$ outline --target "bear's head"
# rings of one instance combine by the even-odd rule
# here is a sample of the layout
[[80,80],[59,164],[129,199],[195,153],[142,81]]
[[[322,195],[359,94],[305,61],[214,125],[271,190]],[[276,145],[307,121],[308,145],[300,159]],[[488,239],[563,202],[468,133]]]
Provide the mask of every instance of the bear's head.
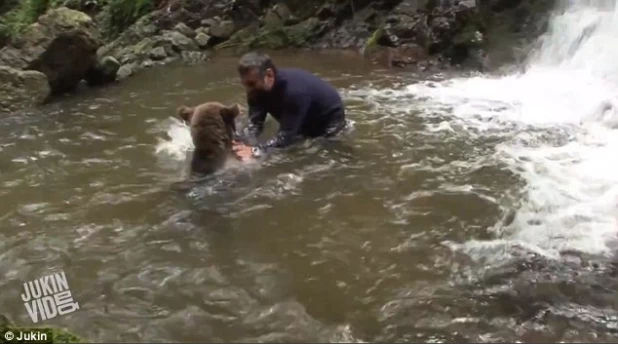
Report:
[[236,104],[229,106],[216,102],[207,102],[195,107],[182,106],[178,108],[177,115],[190,126],[191,134],[196,152],[208,152],[211,154],[221,154],[226,153],[232,148],[232,142],[236,128],[235,121],[242,111],[241,105]]

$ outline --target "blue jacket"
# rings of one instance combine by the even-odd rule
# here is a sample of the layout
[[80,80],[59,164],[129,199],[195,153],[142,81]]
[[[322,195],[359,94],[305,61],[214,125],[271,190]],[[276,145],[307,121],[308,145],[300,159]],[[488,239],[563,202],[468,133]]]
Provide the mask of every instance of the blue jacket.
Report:
[[248,95],[249,115],[249,124],[245,130],[245,135],[255,145],[257,138],[262,132],[266,114],[270,113],[280,124],[279,131],[276,136],[258,147],[265,149],[273,147],[281,148],[290,145],[303,136],[310,137],[320,136],[327,126],[335,120],[344,120],[343,115],[344,105],[338,92],[332,85],[307,71],[293,68],[287,69],[278,69],[275,76],[275,82],[271,91],[254,97]]

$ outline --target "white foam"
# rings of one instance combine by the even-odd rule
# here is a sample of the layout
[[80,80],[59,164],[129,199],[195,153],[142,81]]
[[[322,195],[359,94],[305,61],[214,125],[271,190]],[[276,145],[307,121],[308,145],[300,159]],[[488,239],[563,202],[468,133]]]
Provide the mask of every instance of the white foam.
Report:
[[155,151],[156,154],[165,154],[179,161],[186,159],[186,153],[194,149],[189,127],[184,123],[174,118],[170,118],[169,126],[166,131],[167,139],[159,138]]
[[[481,76],[448,80],[444,82],[422,82],[394,90],[361,90],[356,93],[396,112],[402,113],[414,109],[428,116],[440,115],[470,131],[471,135],[503,133],[505,141],[496,148],[496,157],[507,164],[527,182],[525,197],[512,226],[497,233],[501,238],[485,244],[492,245],[498,242],[514,242],[554,258],[562,250],[577,250],[594,254],[607,254],[611,252],[610,242],[615,241],[618,234],[618,131],[618,48],[618,13],[616,7],[617,0],[574,1],[553,18],[548,33],[540,39],[539,49],[530,57],[524,73],[505,76]],[[444,124],[440,124],[440,129],[449,128]],[[478,241],[470,244],[478,248]]]

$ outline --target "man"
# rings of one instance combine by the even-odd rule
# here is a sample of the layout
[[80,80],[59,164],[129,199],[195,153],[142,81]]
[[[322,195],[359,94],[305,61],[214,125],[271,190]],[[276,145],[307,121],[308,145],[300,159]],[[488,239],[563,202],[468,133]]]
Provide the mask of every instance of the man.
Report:
[[[242,83],[247,92],[249,125],[243,131],[245,140],[250,145],[236,144],[235,151],[242,159],[257,155],[261,151],[267,151],[273,148],[284,148],[303,138],[326,137],[335,135],[344,129],[346,125],[344,104],[337,90],[327,82],[308,72],[297,68],[277,69],[268,55],[257,52],[250,52],[241,57],[238,68]],[[262,132],[267,113],[271,114],[278,122],[280,127],[276,136],[263,144],[257,144],[257,138]]]

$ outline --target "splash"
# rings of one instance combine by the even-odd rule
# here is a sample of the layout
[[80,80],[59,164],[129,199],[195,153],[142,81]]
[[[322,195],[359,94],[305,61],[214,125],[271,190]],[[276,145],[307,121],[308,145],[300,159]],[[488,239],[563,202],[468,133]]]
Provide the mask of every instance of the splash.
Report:
[[524,72],[505,76],[482,76],[452,79],[442,82],[423,82],[406,86],[402,89],[364,90],[365,96],[395,111],[414,110],[428,116],[440,115],[468,130],[470,135],[485,135],[501,133],[504,139],[496,148],[495,157],[526,181],[527,186],[515,220],[509,227],[498,232],[498,239],[488,242],[470,242],[466,244],[469,252],[474,251],[483,246],[490,250],[497,243],[514,243],[551,257],[557,257],[563,251],[578,251],[594,254],[610,254],[618,232],[618,114],[618,16],[616,0],[571,1],[561,6],[552,19],[548,32],[539,40],[538,49],[530,55]]
[[159,138],[155,151],[156,154],[165,154],[178,161],[186,160],[186,153],[193,150],[194,148],[189,128],[187,125],[174,118],[169,121],[167,131],[166,129],[167,139]]

